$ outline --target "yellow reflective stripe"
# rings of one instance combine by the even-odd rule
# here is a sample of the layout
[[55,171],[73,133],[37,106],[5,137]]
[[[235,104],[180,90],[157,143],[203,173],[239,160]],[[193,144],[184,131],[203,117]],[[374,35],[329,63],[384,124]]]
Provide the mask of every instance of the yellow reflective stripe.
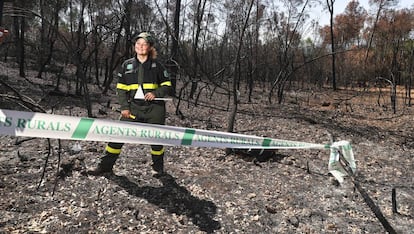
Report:
[[139,85],[138,84],[134,84],[128,85],[120,83],[117,83],[117,84],[116,88],[119,89],[127,91],[133,90],[137,90]]
[[163,154],[164,152],[164,148],[162,148],[162,149],[158,151],[154,150],[151,150],[151,155],[155,155],[159,156]]
[[118,89],[125,90],[129,90],[128,87],[129,86],[124,84],[118,83],[117,84],[116,88]]
[[121,149],[117,149],[113,148],[108,145],[107,145],[105,149],[106,151],[113,154],[118,154],[118,156],[121,152]]
[[130,86],[130,90],[137,90],[139,86],[138,84],[130,84],[132,85],[128,85]]
[[[134,84],[128,85],[120,83],[117,83],[117,84],[116,88],[119,89],[128,91],[133,90],[137,90],[139,86],[139,84]],[[156,89],[160,86],[157,84],[149,83],[145,83],[141,86],[143,86],[143,89]],[[171,81],[167,81],[162,83],[161,82],[161,86],[172,86]]]
[[158,88],[158,84],[148,83],[143,83],[143,89],[157,89]]
[[161,86],[172,86],[172,85],[171,81],[166,81],[162,83],[161,82]]

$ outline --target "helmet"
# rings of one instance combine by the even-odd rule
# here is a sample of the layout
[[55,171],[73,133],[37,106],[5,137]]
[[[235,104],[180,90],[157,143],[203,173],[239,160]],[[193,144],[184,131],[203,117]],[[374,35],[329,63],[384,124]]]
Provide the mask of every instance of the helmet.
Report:
[[142,38],[148,43],[152,46],[154,43],[154,39],[150,33],[146,32],[143,32],[139,33],[139,34],[135,36],[133,41],[134,43],[140,38]]

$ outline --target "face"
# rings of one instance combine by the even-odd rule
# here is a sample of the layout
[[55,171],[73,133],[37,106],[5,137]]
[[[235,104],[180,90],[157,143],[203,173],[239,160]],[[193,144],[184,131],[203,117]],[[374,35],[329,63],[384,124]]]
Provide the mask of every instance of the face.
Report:
[[150,49],[150,45],[145,39],[141,38],[139,38],[135,43],[135,51],[137,54],[138,55],[148,55]]

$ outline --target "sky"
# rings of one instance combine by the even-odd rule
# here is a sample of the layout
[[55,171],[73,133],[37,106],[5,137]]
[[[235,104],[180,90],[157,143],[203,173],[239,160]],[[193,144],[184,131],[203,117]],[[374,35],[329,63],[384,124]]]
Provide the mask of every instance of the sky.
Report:
[[[328,10],[321,10],[321,8],[317,9],[315,9],[312,14],[312,18],[313,18],[319,21],[319,25],[323,26],[329,24],[329,14]],[[334,4],[334,15],[344,13],[346,7],[350,1],[351,0],[336,0]],[[400,0],[400,2],[396,9],[408,8],[410,8],[414,7],[414,0]],[[367,10],[367,12],[371,12],[373,10],[377,11],[375,10],[377,9],[372,9],[369,4],[369,0],[359,0],[360,6],[361,6]]]
[[[321,6],[317,8],[314,8],[310,13],[310,17],[318,22],[321,27],[326,26],[324,25],[329,25],[329,22],[330,18],[328,10],[327,9],[323,10]],[[334,4],[334,15],[341,14],[345,12],[345,9],[348,4],[351,0],[336,0]],[[369,4],[369,0],[358,0],[360,5],[361,6],[370,14],[375,14],[377,10],[377,6],[372,6],[372,8]],[[411,9],[414,8],[414,0],[400,0],[398,6],[397,4],[396,9],[400,9],[405,8]],[[311,30],[306,32],[304,36],[307,37],[311,38],[316,39],[320,36],[316,33]]]

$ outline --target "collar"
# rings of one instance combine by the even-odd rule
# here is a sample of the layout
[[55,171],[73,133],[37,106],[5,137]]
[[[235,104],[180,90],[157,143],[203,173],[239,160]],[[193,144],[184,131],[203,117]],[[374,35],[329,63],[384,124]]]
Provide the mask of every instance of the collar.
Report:
[[[143,63],[142,64],[144,68],[144,69],[149,70],[147,69],[151,69],[153,62],[151,58],[149,56],[146,61]],[[140,63],[140,62],[135,56],[135,61],[137,65],[137,67]]]

